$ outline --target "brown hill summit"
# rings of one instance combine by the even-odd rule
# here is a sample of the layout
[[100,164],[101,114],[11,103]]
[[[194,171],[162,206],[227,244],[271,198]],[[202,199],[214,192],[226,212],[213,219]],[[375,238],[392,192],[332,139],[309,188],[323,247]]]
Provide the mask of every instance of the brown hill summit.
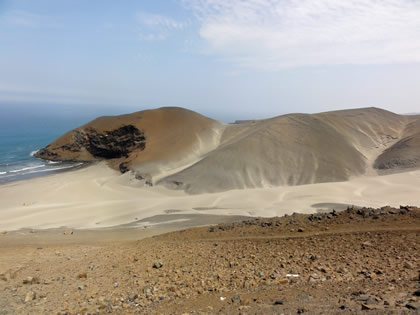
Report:
[[399,115],[377,108],[368,108],[337,111],[315,114],[290,114],[269,119],[233,124],[224,124],[185,109],[169,107],[112,117],[101,117],[64,135],[37,153],[37,157],[50,160],[75,160],[79,161],[108,160],[111,167],[120,169],[123,173],[129,171],[150,184],[161,184],[174,189],[182,189],[189,193],[214,192],[233,189],[305,184],[348,180],[352,175],[375,174],[379,171],[399,171],[420,166],[420,116],[409,116]]
[[222,131],[223,124],[194,112],[181,108],[169,107],[152,110],[147,110],[125,115],[100,117],[88,123],[65,134],[38,152],[35,156],[44,159],[58,161],[91,161],[107,159],[113,168],[119,168],[123,173],[141,166],[142,174],[156,175],[163,170],[172,169],[192,162],[207,149],[212,149],[211,141],[216,142]]

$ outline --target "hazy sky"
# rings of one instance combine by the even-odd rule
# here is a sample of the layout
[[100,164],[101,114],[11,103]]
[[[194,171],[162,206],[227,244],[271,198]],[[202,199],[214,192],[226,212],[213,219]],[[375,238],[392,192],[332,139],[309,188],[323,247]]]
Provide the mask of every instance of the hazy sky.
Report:
[[420,1],[416,0],[151,0],[127,1],[101,0],[0,0],[0,108],[19,107],[68,111],[71,104],[78,109],[100,113],[121,113],[162,106],[183,106],[222,120],[257,118],[293,112],[317,112],[337,109],[374,106],[401,113],[420,112]]

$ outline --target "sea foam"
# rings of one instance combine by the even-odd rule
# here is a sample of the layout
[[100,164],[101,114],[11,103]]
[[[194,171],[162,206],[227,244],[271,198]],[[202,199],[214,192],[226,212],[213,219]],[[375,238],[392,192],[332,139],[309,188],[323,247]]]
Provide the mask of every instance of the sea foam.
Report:
[[30,152],[30,156],[34,157],[34,155],[40,150],[35,150]]
[[44,163],[43,165],[39,165],[35,166],[27,167],[15,170],[11,170],[10,172],[12,173],[16,173],[24,171],[29,170],[45,167]]
[[84,164],[82,163],[78,163],[73,165],[60,167],[52,168],[43,170],[31,171],[26,174],[30,174],[43,172],[47,172],[60,170],[74,168],[78,166],[80,166]]

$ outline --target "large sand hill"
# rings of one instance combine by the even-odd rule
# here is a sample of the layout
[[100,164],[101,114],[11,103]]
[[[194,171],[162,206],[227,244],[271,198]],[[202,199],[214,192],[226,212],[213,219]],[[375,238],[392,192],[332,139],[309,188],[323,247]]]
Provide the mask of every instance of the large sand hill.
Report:
[[191,194],[218,192],[235,189],[277,187],[329,182],[346,181],[356,176],[404,171],[420,167],[420,117],[399,115],[377,108],[368,108],[338,111],[315,114],[290,114],[268,119],[237,124],[224,124],[182,108],[162,108],[127,115],[112,117],[103,117],[69,132],[38,153],[38,157],[56,160],[107,160],[110,166],[122,172],[130,171],[149,185],[162,185],[171,189],[183,190]]

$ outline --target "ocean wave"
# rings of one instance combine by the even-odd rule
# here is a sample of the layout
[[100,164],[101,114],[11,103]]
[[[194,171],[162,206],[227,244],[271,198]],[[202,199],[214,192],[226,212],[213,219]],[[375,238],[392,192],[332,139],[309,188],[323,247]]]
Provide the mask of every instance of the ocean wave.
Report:
[[59,164],[63,162],[60,161],[47,161],[48,164]]
[[8,181],[10,181],[5,179],[9,178],[13,178],[11,179],[18,177],[18,176],[14,174],[12,175],[5,175],[0,177],[0,183],[3,183]]
[[34,157],[33,156],[40,150],[35,150],[30,152],[30,156]]
[[0,172],[0,176],[1,175],[7,174],[7,172]]
[[57,171],[58,170],[74,168],[78,166],[83,165],[83,163],[79,163],[77,164],[68,166],[52,168],[48,169],[35,171],[27,172],[26,174],[40,173],[43,172]]
[[28,170],[35,169],[43,167],[45,167],[44,163],[43,165],[39,165],[35,166],[27,167],[21,169],[13,170],[9,171],[12,173],[16,173]]

